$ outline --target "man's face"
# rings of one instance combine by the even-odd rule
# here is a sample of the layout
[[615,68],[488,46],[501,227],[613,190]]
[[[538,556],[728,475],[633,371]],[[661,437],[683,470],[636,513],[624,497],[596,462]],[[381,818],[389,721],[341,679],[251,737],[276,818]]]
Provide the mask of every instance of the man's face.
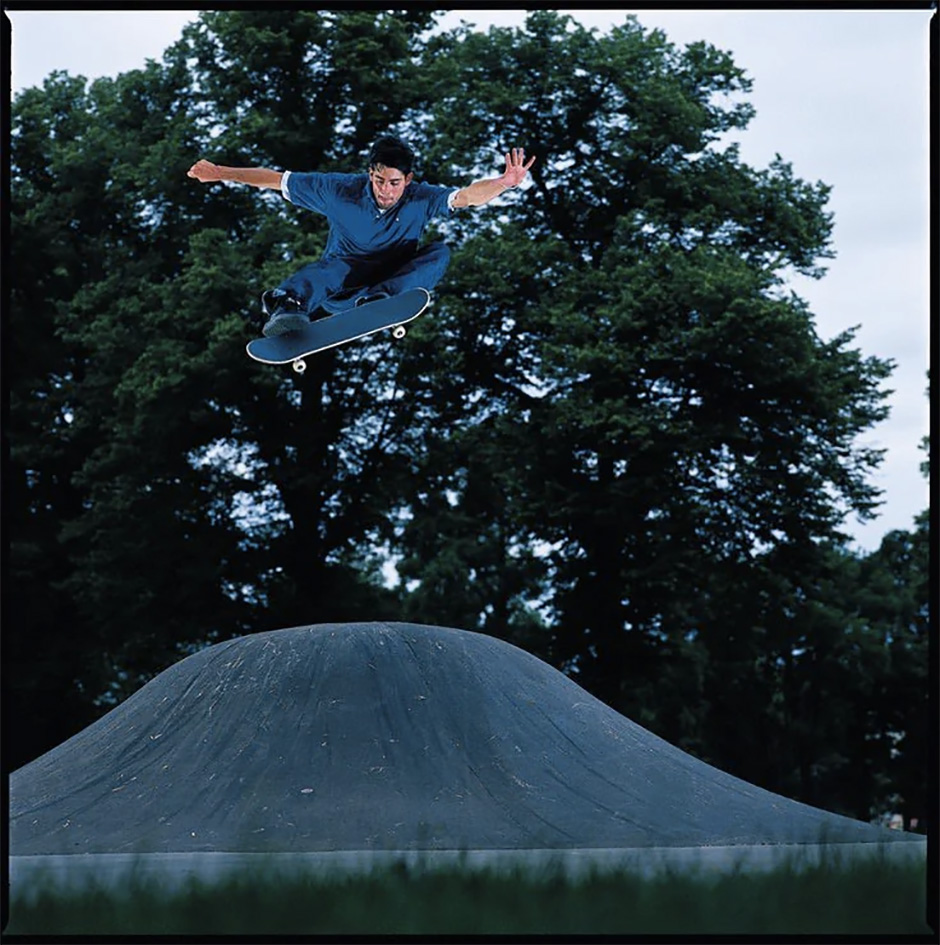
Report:
[[401,197],[405,189],[413,177],[413,173],[403,175],[399,170],[379,165],[368,170],[375,199],[380,208],[387,209],[395,205]]

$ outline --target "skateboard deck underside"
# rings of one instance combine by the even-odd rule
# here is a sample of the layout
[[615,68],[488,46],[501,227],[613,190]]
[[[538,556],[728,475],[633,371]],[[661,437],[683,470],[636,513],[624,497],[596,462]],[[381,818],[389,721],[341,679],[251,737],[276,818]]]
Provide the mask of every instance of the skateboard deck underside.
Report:
[[276,336],[253,339],[247,346],[247,353],[253,359],[270,364],[287,364],[324,350],[352,341],[381,330],[401,325],[414,319],[423,312],[430,300],[430,295],[425,289],[413,289],[404,293],[374,302],[314,321],[305,329]]

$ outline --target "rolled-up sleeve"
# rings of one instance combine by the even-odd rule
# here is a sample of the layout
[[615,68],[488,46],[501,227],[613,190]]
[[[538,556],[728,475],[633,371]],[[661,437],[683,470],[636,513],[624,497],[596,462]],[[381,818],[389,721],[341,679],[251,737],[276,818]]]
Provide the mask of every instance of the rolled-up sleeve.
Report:
[[282,192],[286,199],[298,206],[321,213],[326,213],[327,203],[331,192],[328,175],[320,172],[285,172],[285,177],[282,181]]
[[447,216],[453,209],[452,202],[459,188],[457,188],[420,183],[416,189],[416,197],[426,205],[428,220],[443,216]]

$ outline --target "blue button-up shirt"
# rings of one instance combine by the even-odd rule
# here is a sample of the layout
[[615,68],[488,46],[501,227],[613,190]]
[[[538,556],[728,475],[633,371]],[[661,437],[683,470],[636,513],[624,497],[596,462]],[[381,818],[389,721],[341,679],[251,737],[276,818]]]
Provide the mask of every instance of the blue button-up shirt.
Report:
[[282,181],[282,195],[296,205],[325,215],[329,222],[329,235],[323,258],[350,257],[360,260],[376,261],[414,251],[425,228],[434,218],[448,215],[453,197],[459,188],[439,186],[413,181],[407,185],[400,200],[392,208],[382,211],[375,202],[369,175],[319,172],[285,172]]

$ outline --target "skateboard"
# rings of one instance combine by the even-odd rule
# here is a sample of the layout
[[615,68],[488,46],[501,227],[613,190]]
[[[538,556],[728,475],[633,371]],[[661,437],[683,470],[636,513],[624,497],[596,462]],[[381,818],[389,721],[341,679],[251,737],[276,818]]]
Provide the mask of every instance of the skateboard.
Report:
[[418,288],[356,307],[352,307],[330,316],[313,321],[305,328],[275,336],[254,339],[247,344],[247,354],[253,359],[266,364],[291,364],[295,372],[302,374],[306,369],[306,357],[391,327],[393,336],[400,340],[406,333],[405,324],[420,315],[430,302],[430,294],[426,289]]

